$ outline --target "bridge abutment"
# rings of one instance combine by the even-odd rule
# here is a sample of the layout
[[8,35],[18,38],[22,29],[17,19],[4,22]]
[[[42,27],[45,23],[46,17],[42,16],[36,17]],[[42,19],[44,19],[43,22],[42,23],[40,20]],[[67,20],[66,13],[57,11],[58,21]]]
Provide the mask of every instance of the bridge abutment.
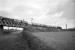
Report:
[[4,33],[3,32],[3,25],[0,25],[0,34]]

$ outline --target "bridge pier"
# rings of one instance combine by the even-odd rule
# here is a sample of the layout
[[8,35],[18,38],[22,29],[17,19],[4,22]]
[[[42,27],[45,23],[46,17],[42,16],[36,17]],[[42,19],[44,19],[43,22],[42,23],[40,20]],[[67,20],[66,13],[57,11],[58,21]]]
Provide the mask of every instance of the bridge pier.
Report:
[[0,25],[0,34],[4,33],[3,32],[3,25]]

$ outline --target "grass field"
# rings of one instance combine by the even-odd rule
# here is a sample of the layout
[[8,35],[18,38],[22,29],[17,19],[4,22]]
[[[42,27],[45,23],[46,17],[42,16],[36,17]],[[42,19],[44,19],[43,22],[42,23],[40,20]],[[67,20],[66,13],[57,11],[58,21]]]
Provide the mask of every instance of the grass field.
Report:
[[47,44],[45,45],[51,46],[51,47],[56,49],[57,50],[75,50],[75,32],[40,32],[36,33],[32,33]]
[[19,32],[15,31],[17,32],[13,32],[9,34],[5,35],[1,35],[0,38],[0,50],[75,50],[75,36],[74,32],[37,32],[33,33],[24,31],[25,32]]

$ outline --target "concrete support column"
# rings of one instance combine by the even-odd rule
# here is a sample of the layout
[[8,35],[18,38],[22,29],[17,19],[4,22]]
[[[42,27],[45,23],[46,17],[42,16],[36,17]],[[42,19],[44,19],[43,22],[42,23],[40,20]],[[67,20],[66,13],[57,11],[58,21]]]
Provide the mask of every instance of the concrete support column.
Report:
[[3,32],[3,25],[0,25],[0,34],[4,33]]

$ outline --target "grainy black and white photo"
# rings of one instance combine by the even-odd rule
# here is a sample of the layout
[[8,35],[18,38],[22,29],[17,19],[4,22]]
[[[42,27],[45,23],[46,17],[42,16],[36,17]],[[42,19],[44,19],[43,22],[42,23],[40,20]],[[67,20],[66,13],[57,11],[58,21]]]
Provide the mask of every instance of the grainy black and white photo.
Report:
[[75,13],[74,15],[75,11],[75,0],[0,0],[0,50],[75,50]]

